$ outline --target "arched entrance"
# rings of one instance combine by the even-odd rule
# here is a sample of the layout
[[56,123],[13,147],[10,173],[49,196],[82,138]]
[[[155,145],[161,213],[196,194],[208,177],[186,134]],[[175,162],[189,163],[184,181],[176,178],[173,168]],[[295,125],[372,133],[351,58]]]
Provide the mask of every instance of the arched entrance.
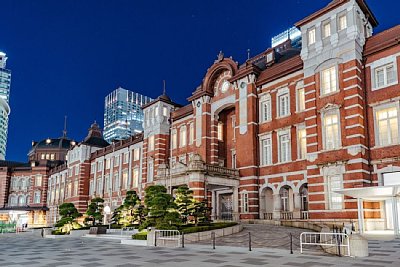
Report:
[[273,218],[274,205],[273,190],[269,187],[267,187],[263,189],[261,193],[260,210],[260,218],[262,218],[266,220],[272,220]]
[[301,215],[300,213],[301,219],[309,219],[308,206],[308,184],[306,183],[302,185],[299,190],[300,198],[300,207]]
[[293,191],[291,187],[287,185],[284,186],[279,190],[280,200],[281,216],[279,217],[283,220],[288,220],[293,219],[294,201],[293,195]]

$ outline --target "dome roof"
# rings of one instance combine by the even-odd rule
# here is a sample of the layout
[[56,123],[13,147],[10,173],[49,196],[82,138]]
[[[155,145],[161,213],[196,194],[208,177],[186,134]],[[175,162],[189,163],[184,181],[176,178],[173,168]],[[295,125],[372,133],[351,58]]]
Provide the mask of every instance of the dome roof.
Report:
[[69,149],[71,146],[71,142],[73,141],[65,137],[61,137],[59,138],[49,138],[42,140],[38,142],[33,142],[33,145],[31,151],[33,150],[40,149]]

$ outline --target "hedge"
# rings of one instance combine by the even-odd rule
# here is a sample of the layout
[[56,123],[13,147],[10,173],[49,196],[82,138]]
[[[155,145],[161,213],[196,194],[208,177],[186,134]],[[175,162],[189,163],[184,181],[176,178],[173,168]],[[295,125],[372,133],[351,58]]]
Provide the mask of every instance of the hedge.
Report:
[[132,235],[132,239],[139,240],[147,240],[147,232],[143,231],[141,232],[140,232],[136,234]]
[[215,223],[210,225],[196,226],[190,226],[184,227],[179,231],[182,233],[188,234],[192,233],[201,232],[219,229],[230,227],[237,225],[237,223],[235,222],[226,222],[222,223]]

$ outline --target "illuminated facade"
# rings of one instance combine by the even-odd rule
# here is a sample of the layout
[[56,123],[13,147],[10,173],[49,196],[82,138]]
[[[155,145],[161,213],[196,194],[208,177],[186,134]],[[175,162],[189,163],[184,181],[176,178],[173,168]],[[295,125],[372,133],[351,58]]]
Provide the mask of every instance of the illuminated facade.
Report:
[[9,100],[10,94],[11,72],[10,70],[6,69],[6,63],[7,59],[6,54],[0,51],[0,160],[4,160],[6,153],[7,138],[8,132],[8,123],[10,111]]

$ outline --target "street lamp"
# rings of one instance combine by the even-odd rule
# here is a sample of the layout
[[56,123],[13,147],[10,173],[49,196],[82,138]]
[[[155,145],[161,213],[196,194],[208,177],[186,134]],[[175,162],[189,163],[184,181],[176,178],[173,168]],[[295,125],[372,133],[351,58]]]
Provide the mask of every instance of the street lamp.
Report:
[[[111,213],[111,209],[108,205],[104,207],[104,224],[105,224],[107,220],[107,216]],[[111,226],[110,227],[110,222],[109,225],[109,230]]]

